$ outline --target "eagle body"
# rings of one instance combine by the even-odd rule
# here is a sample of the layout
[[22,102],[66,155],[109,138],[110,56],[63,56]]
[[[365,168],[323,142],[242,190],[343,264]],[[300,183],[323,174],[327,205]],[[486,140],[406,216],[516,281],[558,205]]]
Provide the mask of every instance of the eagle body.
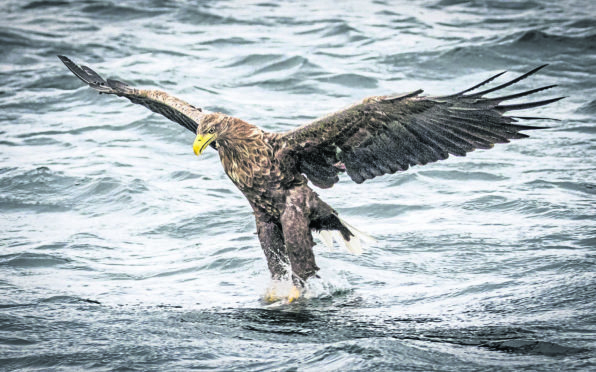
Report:
[[335,211],[321,199],[307,184],[307,179],[299,172],[291,154],[287,150],[288,141],[280,134],[267,132],[242,120],[220,113],[205,114],[201,124],[201,131],[207,131],[213,127],[218,135],[214,142],[226,174],[244,195],[254,211],[258,236],[266,257],[273,279],[281,279],[291,276],[294,282],[301,285],[318,270],[312,249],[314,243],[311,231],[339,229],[348,237],[354,236],[347,227],[342,224]]
[[323,201],[310,187],[329,188],[339,181],[340,175],[344,173],[357,184],[379,176],[405,171],[410,167],[447,159],[450,155],[463,156],[476,149],[491,149],[494,144],[527,137],[520,131],[544,128],[519,124],[520,120],[542,120],[546,118],[504,115],[510,111],[528,109],[552,103],[564,97],[519,103],[508,102],[554,87],[550,85],[516,93],[492,97],[488,96],[532,75],[547,65],[541,66],[504,83],[484,90],[478,90],[504,73],[500,73],[465,90],[446,96],[422,96],[420,90],[405,94],[368,97],[351,106],[284,133],[270,133],[237,118],[220,113],[208,113],[160,90],[137,89],[117,80],[105,80],[89,67],[76,64],[66,57],[58,56],[77,77],[99,92],[124,97],[172,120],[196,134],[193,149],[197,156],[208,147],[216,148],[226,174],[247,199],[254,212],[258,236],[273,279],[291,278],[297,286],[301,286],[318,271],[313,251],[313,232],[319,232],[322,242],[331,246],[334,239],[353,253],[361,253],[361,241],[368,237],[340,219],[336,211]]

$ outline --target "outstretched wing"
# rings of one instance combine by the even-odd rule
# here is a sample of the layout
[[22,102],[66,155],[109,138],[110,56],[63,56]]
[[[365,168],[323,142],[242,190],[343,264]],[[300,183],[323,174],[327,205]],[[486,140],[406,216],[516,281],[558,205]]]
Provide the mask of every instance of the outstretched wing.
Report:
[[477,148],[488,149],[496,143],[504,143],[510,140],[527,137],[521,130],[544,128],[517,124],[518,119],[541,119],[533,117],[503,116],[504,112],[542,106],[556,101],[564,97],[525,103],[504,105],[503,102],[535,93],[553,87],[547,86],[519,93],[493,98],[485,98],[486,94],[505,88],[535,73],[546,64],[501,85],[475,93],[469,93],[503,74],[498,74],[468,89],[452,95],[439,97],[421,97],[422,90],[399,96],[386,96],[370,97],[346,109],[322,118],[284,134],[282,138],[287,148],[286,154],[293,157],[297,168],[315,185],[322,188],[330,187],[339,180],[338,173],[345,171],[357,183],[385,174],[403,171],[414,165],[422,165],[447,158],[451,154],[461,157]]
[[143,105],[154,112],[158,113],[175,122],[181,125],[194,133],[196,133],[199,122],[203,114],[202,110],[193,106],[186,102],[159,90],[150,90],[133,88],[122,82],[110,79],[105,80],[89,67],[76,65],[75,63],[65,56],[58,56],[63,63],[68,67],[71,72],[88,85],[100,93],[109,94],[125,97],[134,103]]

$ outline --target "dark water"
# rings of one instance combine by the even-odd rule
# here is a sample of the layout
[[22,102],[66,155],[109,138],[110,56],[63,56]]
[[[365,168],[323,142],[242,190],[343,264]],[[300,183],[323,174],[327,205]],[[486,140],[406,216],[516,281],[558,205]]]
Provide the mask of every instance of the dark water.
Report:
[[[273,2],[261,1],[133,1],[127,5],[106,1],[3,1],[0,7],[0,316],[0,370],[372,370],[592,370],[596,369],[596,107],[596,4],[592,1],[359,1]],[[104,73],[139,86],[160,87],[209,110],[228,112],[270,130],[286,130],[370,95],[423,89],[430,94],[454,93],[506,68],[514,75],[546,62],[551,65],[518,89],[556,83],[560,86],[537,97],[569,96],[565,100],[531,111],[531,115],[559,118],[560,122],[537,122],[554,128],[532,133],[532,138],[374,180],[359,186],[345,180],[332,189],[319,192],[346,220],[379,239],[361,257],[316,248],[322,278],[312,282],[304,298],[295,303],[267,305],[261,300],[270,281],[248,205],[226,177],[213,150],[198,160],[191,152],[192,133],[124,100],[99,95],[82,86],[55,57],[63,53]]]

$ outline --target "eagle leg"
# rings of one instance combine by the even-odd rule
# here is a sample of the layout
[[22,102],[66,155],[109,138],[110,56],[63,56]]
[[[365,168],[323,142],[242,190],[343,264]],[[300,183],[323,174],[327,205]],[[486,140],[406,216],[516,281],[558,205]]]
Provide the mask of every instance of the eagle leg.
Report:
[[290,266],[281,227],[279,222],[273,220],[268,216],[260,214],[256,214],[256,220],[257,232],[261,246],[264,252],[271,275],[273,280],[280,280],[288,277],[288,269]]
[[303,287],[307,279],[315,275],[319,269],[316,264],[313,249],[314,244],[309,224],[309,217],[305,214],[306,204],[294,201],[288,202],[284,211],[281,216],[281,221],[284,239],[290,262],[294,284],[299,287]]

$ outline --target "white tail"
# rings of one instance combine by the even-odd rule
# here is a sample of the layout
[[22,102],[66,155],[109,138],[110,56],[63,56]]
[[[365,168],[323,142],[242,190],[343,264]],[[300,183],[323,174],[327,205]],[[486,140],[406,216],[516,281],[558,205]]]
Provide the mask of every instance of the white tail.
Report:
[[357,229],[340,218],[339,217],[340,222],[349,230],[352,235],[349,240],[346,240],[338,230],[322,230],[317,233],[322,242],[332,251],[334,247],[333,242],[334,239],[338,244],[338,245],[344,248],[353,254],[358,255],[362,253],[362,242],[373,243],[377,241],[374,238],[367,234]]

